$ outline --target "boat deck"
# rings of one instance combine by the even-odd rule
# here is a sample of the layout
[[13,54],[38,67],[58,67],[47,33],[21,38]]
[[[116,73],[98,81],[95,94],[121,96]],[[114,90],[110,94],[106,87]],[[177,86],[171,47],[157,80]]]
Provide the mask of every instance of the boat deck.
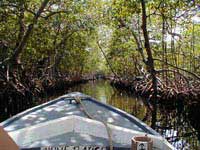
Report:
[[[158,140],[162,141],[161,136],[156,132],[145,124],[136,118],[118,109],[108,105],[99,102],[92,98],[80,93],[76,92],[76,93],[67,94],[54,100],[39,106],[33,108],[19,114],[5,121],[1,124],[14,140],[21,148],[36,148],[40,149],[40,147],[45,146],[74,145],[72,146],[89,145],[104,146],[109,147],[109,142],[107,133],[105,125],[100,121],[104,121],[108,123],[109,127],[112,131],[113,146],[116,147],[126,148],[130,149],[131,145],[131,138],[135,135],[143,133],[143,135],[147,134],[151,136],[158,137]],[[74,97],[81,97],[83,105],[90,115],[93,116],[94,120],[88,118],[85,114],[81,109],[80,104],[78,104],[74,101]]]
[[[74,99],[71,97],[82,97],[82,101],[86,109],[89,113],[91,115],[97,120],[102,120],[114,125],[119,126],[130,129],[151,134],[158,134],[142,122],[136,118],[123,112],[122,111],[112,107],[96,101],[93,99],[82,94],[77,92],[66,96],[63,96],[55,100],[35,108],[31,109],[27,111],[23,114],[19,114],[15,119],[9,120],[3,125],[5,130],[8,132],[14,131],[23,128],[35,125],[44,122],[56,119],[63,117],[74,115],[85,117],[87,118],[87,116],[80,109],[79,105],[77,105],[73,100],[71,104],[70,103],[71,99]],[[127,115],[129,116],[131,117],[127,117]]]

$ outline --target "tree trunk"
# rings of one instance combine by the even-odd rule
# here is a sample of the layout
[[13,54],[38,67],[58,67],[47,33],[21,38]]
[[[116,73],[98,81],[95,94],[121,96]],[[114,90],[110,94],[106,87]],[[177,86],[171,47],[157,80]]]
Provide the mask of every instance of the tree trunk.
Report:
[[152,80],[152,85],[153,91],[151,99],[153,104],[154,109],[152,113],[152,123],[151,127],[155,129],[157,118],[157,80],[156,73],[154,65],[154,62],[152,54],[151,47],[149,41],[149,37],[147,29],[147,22],[146,7],[145,0],[141,0],[142,10],[142,27],[143,33],[145,44],[145,49],[148,57],[147,58],[147,69],[151,76]]
[[18,47],[21,39],[23,38],[25,32],[24,17],[25,8],[24,7],[24,2],[22,1],[20,1],[19,8],[20,9],[19,12],[19,31],[18,38],[16,44],[15,48],[16,47]]
[[30,36],[35,24],[37,23],[38,19],[46,6],[48,4],[49,0],[44,0],[41,5],[39,9],[33,19],[33,22],[30,24],[29,25],[27,30],[19,43],[16,47],[13,55],[11,59],[11,63],[14,65],[16,65],[20,64],[20,58],[21,54],[24,50],[28,40]]

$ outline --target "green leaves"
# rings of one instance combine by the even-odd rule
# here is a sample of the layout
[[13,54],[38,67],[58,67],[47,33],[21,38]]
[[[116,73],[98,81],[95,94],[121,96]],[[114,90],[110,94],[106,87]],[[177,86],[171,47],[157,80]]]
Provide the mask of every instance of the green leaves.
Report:
[[[28,65],[32,65],[39,60],[45,57],[50,57],[49,65],[53,65],[57,57],[61,62],[58,66],[62,71],[67,70],[72,72],[75,70],[80,70],[80,65],[85,72],[90,72],[103,69],[107,71],[106,64],[100,53],[96,44],[97,39],[101,41],[107,55],[117,71],[121,74],[125,71],[131,73],[142,60],[138,52],[136,43],[132,33],[133,31],[144,48],[144,42],[142,37],[141,22],[141,11],[140,0],[58,0],[52,0],[42,13],[37,23],[34,28],[25,50],[22,55],[23,63]],[[188,63],[194,58],[196,67],[199,63],[196,58],[200,55],[198,38],[199,36],[199,25],[195,24],[195,28],[193,33],[193,25],[191,19],[192,15],[190,13],[194,9],[196,4],[188,1],[179,1],[169,0],[165,1],[157,0],[146,0],[147,11],[148,31],[150,36],[151,44],[154,53],[154,57],[159,57],[168,58],[168,61],[174,63],[174,58],[178,58],[179,65],[183,64],[183,57]],[[24,14],[23,25],[26,31],[41,4],[42,0],[2,0],[0,3],[0,42],[3,41],[7,46],[6,55],[0,55],[1,60],[11,56],[18,41],[20,30],[20,14],[24,7]],[[175,45],[173,49],[173,41],[164,42],[167,47],[165,54],[167,56],[163,56],[162,37],[165,40],[169,38],[169,32],[174,32],[175,27],[183,28],[182,34],[182,38],[174,42]],[[165,31],[164,36],[162,32],[163,23],[165,26]],[[178,54],[173,56],[172,52],[176,53],[180,52],[187,55]],[[157,63],[157,68],[161,68],[163,64]],[[194,54],[192,51],[192,45],[194,45]],[[102,27],[108,28],[103,31]],[[80,64],[84,62],[84,67]]]

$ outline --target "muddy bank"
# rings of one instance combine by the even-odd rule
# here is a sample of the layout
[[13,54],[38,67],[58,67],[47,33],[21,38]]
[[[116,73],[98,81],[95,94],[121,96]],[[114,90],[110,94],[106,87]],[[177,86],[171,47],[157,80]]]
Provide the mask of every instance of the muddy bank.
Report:
[[[183,89],[177,90],[173,88],[168,87],[164,88],[160,86],[158,86],[158,102],[161,103],[172,103],[177,102],[190,104],[195,103],[200,103],[200,90],[199,86],[186,89]],[[135,94],[136,95],[148,99],[146,100],[150,99],[150,98],[152,94],[152,89],[150,83],[151,82],[144,82],[146,81],[142,79],[144,78],[138,77],[131,81],[108,78],[106,79],[110,80],[110,84],[115,87],[121,89],[125,89]]]
[[34,88],[30,87],[26,89],[22,92],[18,91],[11,86],[6,85],[0,93],[0,122],[14,115],[27,109],[35,106],[44,102],[44,100],[42,99],[49,97],[53,95],[58,95],[55,93],[61,93],[69,88],[79,84],[82,84],[87,82],[91,79],[79,78],[75,78],[70,78],[49,79],[38,80],[34,81]]
[[69,78],[63,79],[59,78],[61,79],[51,80],[44,80],[42,84],[43,84],[44,91],[43,94],[45,93],[46,94],[52,96],[50,95],[54,95],[58,92],[66,91],[68,87],[69,88],[79,84],[87,83],[89,80],[90,79],[76,78]]

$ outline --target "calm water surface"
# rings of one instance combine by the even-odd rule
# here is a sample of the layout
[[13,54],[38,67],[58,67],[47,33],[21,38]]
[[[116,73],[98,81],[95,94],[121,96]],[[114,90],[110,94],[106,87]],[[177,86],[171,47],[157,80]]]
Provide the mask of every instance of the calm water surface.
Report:
[[[200,104],[193,104],[192,107],[182,105],[181,102],[177,104],[171,104],[159,106],[158,117],[157,125],[156,130],[160,133],[171,143],[179,150],[200,150],[199,136],[200,130]],[[93,97],[99,100],[104,103],[114,106],[127,112],[135,116],[141,120],[143,120],[146,124],[151,125],[151,113],[145,105],[145,100],[140,99],[133,96],[133,94],[117,89],[111,86],[108,81],[102,80],[98,80],[96,81],[92,81],[85,84],[78,85],[66,90],[59,93],[59,91],[55,91],[52,97],[46,96],[46,98],[39,100],[34,98],[34,103],[27,106],[27,107],[13,111],[11,111],[12,106],[8,105],[9,109],[7,109],[7,113],[1,114],[3,119],[8,118],[18,113],[23,110],[40,104],[46,102],[66,93],[71,92],[78,91],[84,93]],[[12,105],[18,104],[18,101]]]
[[[171,143],[179,150],[200,150],[200,146],[198,138],[200,133],[197,125],[200,118],[192,118],[193,114],[191,116],[190,112],[191,112],[189,108],[181,107],[178,108],[170,105],[166,106],[164,107],[159,106],[158,120],[157,124],[157,128],[156,130],[160,133]],[[109,104],[121,109],[133,115],[142,120],[150,126],[151,116],[149,112],[142,99],[130,95],[133,95],[122,90],[118,90],[110,85],[108,81],[100,80],[96,81],[92,81],[88,83],[79,85],[69,89],[67,92],[71,92],[78,91],[84,93],[93,97],[101,101],[101,102]]]

